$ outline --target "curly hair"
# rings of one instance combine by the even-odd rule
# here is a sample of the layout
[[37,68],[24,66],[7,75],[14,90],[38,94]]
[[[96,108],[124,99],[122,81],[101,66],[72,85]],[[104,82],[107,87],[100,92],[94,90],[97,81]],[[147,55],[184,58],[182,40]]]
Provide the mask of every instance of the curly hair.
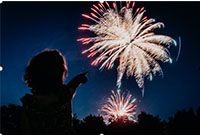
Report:
[[52,49],[48,49],[41,52],[35,56],[31,58],[25,71],[24,77],[24,81],[32,90],[33,94],[34,92],[39,94],[44,93],[50,90],[52,90],[60,85],[62,85],[67,75],[67,68],[65,59],[61,53],[57,50]]

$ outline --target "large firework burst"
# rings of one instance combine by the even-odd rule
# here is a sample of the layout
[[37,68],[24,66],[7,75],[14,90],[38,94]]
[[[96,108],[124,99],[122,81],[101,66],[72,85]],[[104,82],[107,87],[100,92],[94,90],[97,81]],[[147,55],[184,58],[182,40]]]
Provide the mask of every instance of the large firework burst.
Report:
[[88,57],[92,57],[98,55],[91,65],[97,65],[98,63],[102,63],[100,69],[105,67],[108,69],[112,68],[116,60],[119,60],[117,85],[120,87],[122,78],[125,72],[127,77],[134,76],[139,87],[142,88],[144,84],[144,77],[148,77],[151,81],[153,74],[154,76],[157,72],[162,74],[162,69],[157,61],[168,62],[173,62],[169,55],[168,49],[172,43],[176,45],[175,40],[168,36],[164,35],[158,35],[153,32],[154,29],[164,27],[164,24],[161,22],[155,22],[155,19],[152,18],[148,19],[144,14],[145,12],[144,7],[140,8],[137,8],[135,12],[133,12],[134,7],[135,3],[127,2],[125,7],[121,7],[119,12],[115,1],[114,3],[113,1],[112,8],[107,1],[105,4],[99,3],[98,5],[94,5],[91,9],[92,11],[90,15],[82,14],[83,17],[93,20],[95,23],[91,25],[87,24],[81,24],[83,25],[77,29],[82,30],[88,30],[92,32],[97,36],[93,37],[86,37],[78,39],[77,41],[80,41],[84,44],[94,43],[90,48],[83,51],[82,53],[89,53]]
[[135,114],[136,105],[133,103],[137,100],[136,99],[131,97],[133,96],[129,93],[126,94],[124,93],[121,94],[120,89],[119,91],[118,89],[116,94],[112,89],[112,94],[108,99],[108,103],[102,106],[101,111],[107,113],[103,116],[105,120],[118,121],[126,122],[127,120],[131,121],[135,121]]

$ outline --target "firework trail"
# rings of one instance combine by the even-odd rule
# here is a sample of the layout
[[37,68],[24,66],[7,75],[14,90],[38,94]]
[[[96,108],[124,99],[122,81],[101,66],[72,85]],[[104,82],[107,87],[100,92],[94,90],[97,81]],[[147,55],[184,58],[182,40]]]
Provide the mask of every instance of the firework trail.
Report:
[[179,37],[179,46],[178,53],[176,59],[176,63],[178,60],[180,55],[181,49],[181,37]]
[[108,122],[109,120],[114,121],[119,121],[126,122],[127,120],[136,122],[135,116],[136,112],[135,113],[136,105],[133,103],[137,100],[136,99],[131,97],[133,96],[129,93],[126,94],[124,93],[121,94],[120,89],[119,91],[118,89],[116,94],[112,89],[112,94],[108,99],[108,103],[102,106],[101,111],[107,113],[103,116]]
[[120,87],[122,78],[126,72],[127,77],[134,76],[139,87],[143,89],[144,83],[144,78],[147,77],[151,80],[153,75],[156,75],[157,72],[162,75],[162,69],[157,61],[168,62],[172,63],[168,49],[172,43],[176,46],[176,41],[170,37],[165,35],[158,35],[153,32],[154,29],[164,27],[164,24],[161,22],[155,22],[155,19],[152,18],[148,19],[147,16],[143,17],[145,12],[144,7],[140,8],[137,8],[135,12],[133,12],[135,2],[126,2],[126,6],[122,7],[119,12],[115,1],[112,3],[112,7],[107,1],[105,4],[100,3],[92,6],[90,15],[82,14],[83,17],[93,20],[95,23],[91,25],[87,24],[83,24],[77,29],[82,30],[88,30],[94,33],[97,36],[91,37],[87,37],[76,39],[84,44],[94,43],[91,47],[83,51],[81,54],[88,53],[88,58],[93,56],[98,55],[95,59],[90,65],[96,65],[102,62],[100,69],[106,68],[110,70],[113,66],[115,61],[119,61],[117,69],[118,71],[117,86]]

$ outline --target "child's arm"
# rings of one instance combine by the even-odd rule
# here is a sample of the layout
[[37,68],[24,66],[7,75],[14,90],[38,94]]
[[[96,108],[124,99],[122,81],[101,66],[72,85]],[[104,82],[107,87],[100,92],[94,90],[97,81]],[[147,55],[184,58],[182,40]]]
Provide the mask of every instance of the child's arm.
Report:
[[88,72],[84,72],[84,73],[78,75],[73,78],[67,85],[67,87],[73,90],[72,93],[73,95],[75,92],[77,87],[82,83],[86,83],[88,79],[87,78],[86,76]]

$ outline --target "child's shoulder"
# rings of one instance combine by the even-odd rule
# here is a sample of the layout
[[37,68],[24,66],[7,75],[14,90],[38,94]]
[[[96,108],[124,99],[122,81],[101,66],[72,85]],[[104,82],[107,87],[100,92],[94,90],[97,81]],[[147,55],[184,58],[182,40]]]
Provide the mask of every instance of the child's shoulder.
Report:
[[34,96],[30,94],[25,94],[25,96],[24,96],[20,99],[21,101],[24,105],[30,103],[35,103],[36,102]]

